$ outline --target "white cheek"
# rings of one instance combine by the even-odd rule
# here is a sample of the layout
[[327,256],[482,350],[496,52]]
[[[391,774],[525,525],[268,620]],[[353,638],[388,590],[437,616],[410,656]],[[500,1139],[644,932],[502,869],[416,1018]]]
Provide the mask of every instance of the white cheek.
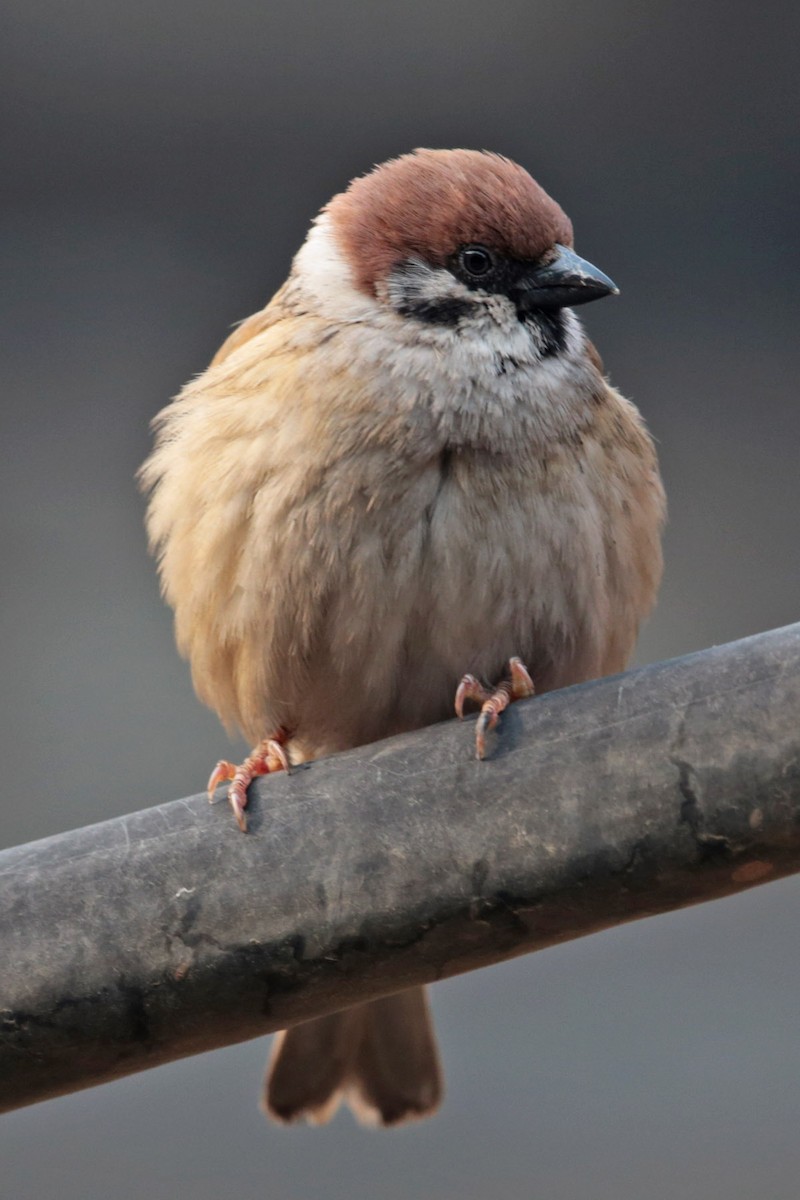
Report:
[[334,322],[355,322],[373,319],[380,309],[375,300],[358,289],[348,262],[339,250],[332,232],[328,215],[325,211],[317,217],[293,262],[292,275],[302,287],[302,291],[319,314]]

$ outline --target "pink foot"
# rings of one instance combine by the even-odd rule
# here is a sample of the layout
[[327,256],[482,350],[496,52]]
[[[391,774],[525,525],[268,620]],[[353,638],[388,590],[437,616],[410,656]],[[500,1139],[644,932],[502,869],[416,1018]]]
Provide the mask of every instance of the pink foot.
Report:
[[476,728],[476,755],[481,761],[485,756],[485,740],[486,732],[495,728],[501,713],[514,701],[534,695],[535,689],[530,674],[520,658],[514,657],[509,660],[510,678],[501,682],[493,691],[485,687],[472,674],[465,674],[459,684],[455,699],[455,710],[458,717],[463,718],[464,701],[470,699],[482,705]]
[[247,790],[251,782],[257,777],[281,770],[289,771],[290,763],[284,746],[290,734],[282,728],[274,736],[263,739],[240,766],[221,759],[212,772],[208,782],[209,801],[213,800],[216,788],[223,782],[230,782],[227,797],[241,832],[247,832],[247,822],[245,811],[248,801]]

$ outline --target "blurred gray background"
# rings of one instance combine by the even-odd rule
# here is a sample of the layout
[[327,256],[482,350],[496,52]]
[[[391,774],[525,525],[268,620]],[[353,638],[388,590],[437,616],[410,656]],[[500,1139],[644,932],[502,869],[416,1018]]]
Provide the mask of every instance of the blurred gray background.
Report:
[[[671,507],[662,602],[640,641],[639,662],[655,660],[790,622],[800,616],[797,195],[798,191],[798,6],[605,0],[404,3],[144,0],[11,0],[4,11],[0,72],[2,127],[2,635],[4,804],[0,813],[0,845],[15,844],[200,790],[216,757],[236,748],[194,698],[145,549],[134,471],[149,449],[148,421],[190,374],[202,369],[232,323],[262,305],[279,283],[317,208],[370,164],[418,145],[490,147],[522,161],[574,218],[578,249],[620,283],[623,295],[584,312],[615,382],[640,405],[658,441]],[[15,1113],[0,1122],[0,1194],[4,1200],[275,1198],[279,1200],[479,1200],[488,1195],[533,1200],[795,1199],[800,1168],[799,881],[789,880],[716,904],[630,926],[440,985],[433,995],[450,1090],[436,1120],[388,1134],[361,1130],[344,1114],[325,1130],[268,1128],[254,1106],[266,1045],[245,1044]]]

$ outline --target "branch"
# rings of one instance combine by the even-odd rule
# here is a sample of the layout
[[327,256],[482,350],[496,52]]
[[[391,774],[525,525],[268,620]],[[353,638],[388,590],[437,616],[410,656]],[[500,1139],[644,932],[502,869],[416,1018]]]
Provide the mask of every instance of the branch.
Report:
[[250,834],[241,836],[226,805],[192,797],[0,853],[0,1110],[9,1109],[284,1027],[368,999],[539,949],[632,919],[717,897],[800,870],[800,624],[704,652],[520,703],[506,713],[487,762],[473,760],[473,726],[449,722],[269,777],[251,789]]

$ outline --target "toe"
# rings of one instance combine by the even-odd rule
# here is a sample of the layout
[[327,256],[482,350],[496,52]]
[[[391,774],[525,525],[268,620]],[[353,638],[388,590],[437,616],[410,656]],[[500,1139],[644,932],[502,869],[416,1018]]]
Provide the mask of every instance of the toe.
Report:
[[464,674],[458,686],[455,698],[455,712],[459,719],[463,719],[464,702],[469,699],[479,703],[485,702],[491,694],[478,680],[473,674]]
[[235,777],[236,769],[235,765],[225,760],[219,760],[209,778],[207,786],[207,792],[209,801],[213,801],[215,792],[217,788],[221,783],[230,781]]
[[247,818],[244,810],[247,803],[247,785],[244,781],[237,778],[232,784],[228,792],[228,799],[236,820],[238,826],[242,833],[247,833]]
[[264,757],[266,769],[265,773],[270,773],[281,770],[290,773],[290,762],[284,746],[280,741],[273,739],[267,739],[267,751]]
[[521,659],[517,657],[512,657],[509,662],[511,681],[511,699],[517,700],[533,696],[535,692],[534,684],[530,674]]

